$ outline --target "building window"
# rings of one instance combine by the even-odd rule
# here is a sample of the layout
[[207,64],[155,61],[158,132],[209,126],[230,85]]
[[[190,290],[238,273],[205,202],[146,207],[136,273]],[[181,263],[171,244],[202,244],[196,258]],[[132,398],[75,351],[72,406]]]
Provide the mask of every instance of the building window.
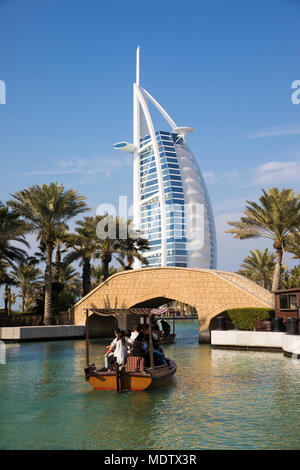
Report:
[[292,310],[297,310],[297,297],[294,293],[294,295],[289,295],[289,308]]
[[176,157],[176,154],[174,150],[174,153],[168,152],[166,150],[165,154],[166,156],[171,157]]
[[279,296],[280,310],[286,310],[284,309],[291,310],[297,310],[297,296],[294,294],[280,294]]
[[162,135],[165,135],[170,136],[171,133],[169,132],[164,131],[160,131],[158,132]]

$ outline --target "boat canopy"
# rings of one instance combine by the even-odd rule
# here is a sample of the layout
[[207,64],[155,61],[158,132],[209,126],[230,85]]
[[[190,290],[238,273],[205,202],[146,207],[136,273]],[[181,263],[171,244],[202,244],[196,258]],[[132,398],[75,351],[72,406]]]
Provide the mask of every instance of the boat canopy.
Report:
[[162,313],[157,311],[157,309],[145,308],[133,308],[125,309],[119,308],[121,309],[103,308],[88,308],[89,312],[91,312],[100,316],[114,316],[122,314],[123,315],[140,315],[144,316],[149,315],[159,315]]

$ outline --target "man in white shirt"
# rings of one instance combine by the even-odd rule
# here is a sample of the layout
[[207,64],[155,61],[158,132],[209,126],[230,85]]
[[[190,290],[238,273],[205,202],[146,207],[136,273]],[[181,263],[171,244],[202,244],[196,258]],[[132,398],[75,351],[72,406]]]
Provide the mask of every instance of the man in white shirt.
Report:
[[117,328],[114,330],[115,338],[108,347],[107,345],[106,347],[108,350],[105,355],[105,367],[108,368],[108,356],[114,355],[113,354],[118,340],[117,335],[119,332],[120,334],[120,329]]
[[132,340],[132,344],[136,338],[139,334],[139,333],[136,328],[138,327],[134,327],[130,337],[130,340]]

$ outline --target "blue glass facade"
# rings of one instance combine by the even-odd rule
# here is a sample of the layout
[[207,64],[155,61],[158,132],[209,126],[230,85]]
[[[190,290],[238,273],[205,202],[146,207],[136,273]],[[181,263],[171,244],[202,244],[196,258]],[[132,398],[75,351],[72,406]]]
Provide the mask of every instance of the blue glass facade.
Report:
[[[169,132],[157,131],[156,136],[158,147],[163,179],[163,188],[165,201],[167,241],[167,266],[176,266],[187,267],[187,262],[186,239],[184,235],[185,224],[184,205],[184,194],[179,164],[178,159],[176,154],[175,143],[178,138],[177,134],[173,134]],[[140,155],[140,183],[141,211],[141,235],[149,240],[149,245],[152,251],[145,253],[149,262],[149,266],[161,266],[161,215],[158,190],[158,177],[154,153],[151,144],[150,136],[148,135],[139,140],[142,148],[149,143],[149,147],[144,150]]]

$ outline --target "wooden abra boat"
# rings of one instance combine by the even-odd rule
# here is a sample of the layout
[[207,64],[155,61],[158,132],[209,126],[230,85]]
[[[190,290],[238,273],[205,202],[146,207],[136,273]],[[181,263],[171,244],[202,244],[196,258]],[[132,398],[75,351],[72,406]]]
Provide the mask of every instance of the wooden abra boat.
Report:
[[97,390],[132,391],[140,391],[164,385],[167,381],[176,371],[176,363],[170,360],[169,365],[161,366],[155,366],[152,368],[144,368],[143,358],[140,365],[138,363],[140,358],[132,356],[129,356],[124,370],[118,370],[118,367],[113,371],[102,371],[101,369],[97,370],[94,364],[88,366],[85,370],[85,376],[90,385]]
[[176,337],[176,334],[171,334],[167,336],[163,336],[157,341],[161,344],[168,344],[173,343]]
[[89,348],[88,313],[89,309],[86,309],[86,366],[84,370],[86,380],[95,390],[114,390],[119,392],[124,391],[140,391],[164,385],[176,372],[177,367],[175,362],[167,358],[167,365],[159,366],[154,366],[151,326],[151,316],[149,313],[149,325],[150,367],[144,367],[144,358],[128,355],[126,364],[121,370],[116,362],[115,365],[115,370],[111,371],[104,368],[97,369],[94,363],[92,364],[89,363]]

